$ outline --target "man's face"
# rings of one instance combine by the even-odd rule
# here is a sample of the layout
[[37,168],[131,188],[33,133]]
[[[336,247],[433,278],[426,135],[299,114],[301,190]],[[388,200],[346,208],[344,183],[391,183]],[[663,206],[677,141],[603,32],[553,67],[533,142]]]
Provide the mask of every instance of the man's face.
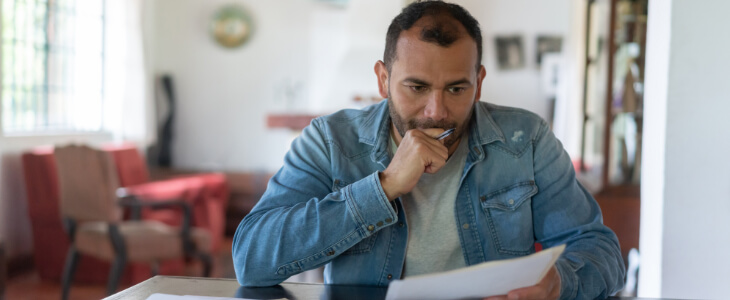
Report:
[[443,141],[447,148],[451,149],[467,128],[475,102],[479,100],[482,80],[485,74],[484,68],[480,67],[479,72],[474,68],[477,64],[477,48],[475,42],[464,31],[461,37],[448,47],[443,47],[436,44],[422,41],[419,37],[422,28],[417,23],[410,29],[401,33],[397,43],[397,57],[388,73],[381,61],[376,66],[381,96],[389,98],[389,105],[395,140],[399,143],[406,131],[412,129],[441,128],[445,129],[456,128],[455,132]]

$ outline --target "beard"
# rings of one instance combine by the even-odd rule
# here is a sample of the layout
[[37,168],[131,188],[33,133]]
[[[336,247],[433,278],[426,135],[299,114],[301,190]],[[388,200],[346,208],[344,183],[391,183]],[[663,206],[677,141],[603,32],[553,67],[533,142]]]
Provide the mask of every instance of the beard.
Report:
[[444,145],[448,148],[455,144],[466,130],[471,118],[473,111],[473,104],[468,115],[469,117],[460,124],[456,122],[445,120],[437,121],[430,118],[420,119],[409,119],[407,120],[401,117],[394,104],[393,98],[388,91],[388,99],[389,113],[393,124],[401,137],[404,137],[407,131],[413,129],[419,129],[440,128],[446,130],[453,128],[456,130],[450,135],[444,139]]

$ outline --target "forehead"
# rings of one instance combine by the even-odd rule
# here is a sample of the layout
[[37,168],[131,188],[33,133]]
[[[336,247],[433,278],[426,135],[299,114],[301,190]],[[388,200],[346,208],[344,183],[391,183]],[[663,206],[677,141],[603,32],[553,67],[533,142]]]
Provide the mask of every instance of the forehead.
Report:
[[448,77],[459,76],[464,77],[476,72],[476,67],[478,58],[476,42],[469,36],[461,25],[449,28],[460,30],[458,38],[451,44],[445,47],[431,41],[427,42],[422,40],[421,32],[427,27],[420,21],[408,30],[402,31],[396,45],[396,58],[393,64],[393,76],[411,76],[430,77],[435,76]]

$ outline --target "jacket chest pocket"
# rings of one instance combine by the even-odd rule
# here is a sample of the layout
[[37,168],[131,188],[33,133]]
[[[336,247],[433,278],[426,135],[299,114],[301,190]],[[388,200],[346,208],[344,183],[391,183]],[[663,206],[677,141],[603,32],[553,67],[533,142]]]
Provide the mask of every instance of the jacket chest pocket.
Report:
[[[378,231],[370,236],[362,240],[341,254],[346,255],[352,255],[366,253],[370,252],[372,249],[379,233]],[[339,179],[334,179],[332,187],[333,192],[336,192],[349,185],[349,182]]]
[[534,252],[534,238],[532,212],[531,197],[537,193],[538,189],[534,181],[530,180],[512,185],[501,189],[484,196],[480,197],[482,207],[486,216],[492,239],[498,251],[503,254],[512,255],[524,255]]

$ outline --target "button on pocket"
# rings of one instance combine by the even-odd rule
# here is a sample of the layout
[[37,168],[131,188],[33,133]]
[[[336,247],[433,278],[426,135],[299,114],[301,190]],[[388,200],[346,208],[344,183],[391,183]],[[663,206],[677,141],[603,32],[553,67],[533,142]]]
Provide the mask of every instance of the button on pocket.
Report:
[[531,197],[537,193],[538,189],[534,181],[530,180],[511,185],[497,190],[488,194],[479,200],[483,199],[481,204],[487,218],[492,238],[500,253],[512,255],[524,255],[532,252],[534,245],[534,238],[532,214],[531,201]]

